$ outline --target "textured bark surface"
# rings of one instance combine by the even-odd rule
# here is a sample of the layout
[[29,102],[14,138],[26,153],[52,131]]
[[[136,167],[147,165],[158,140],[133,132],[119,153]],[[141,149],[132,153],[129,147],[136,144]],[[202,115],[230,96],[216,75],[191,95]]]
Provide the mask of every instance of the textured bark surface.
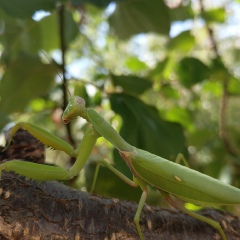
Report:
[[[138,239],[138,236],[133,219],[137,208],[137,204],[132,202],[122,201],[92,195],[69,188],[60,183],[54,181],[42,182],[41,183],[18,176],[12,173],[7,173],[3,172],[0,184],[0,239],[69,239]],[[217,230],[213,228],[209,225],[178,211],[172,210],[162,209],[145,206],[142,211],[140,223],[145,239],[174,239],[178,240],[185,239],[221,239],[220,235]],[[240,239],[240,219],[237,217],[224,212],[211,209],[207,209],[200,212],[205,216],[212,218],[220,223],[229,239]],[[26,151],[29,158],[34,157],[27,151]],[[33,147],[37,153],[39,157],[39,152]]]
[[[41,183],[23,178],[11,173],[3,173],[0,191],[0,233],[1,239],[108,239],[138,239],[133,219],[136,211],[137,204],[129,202],[89,195],[89,194],[71,189],[57,182],[43,182]],[[220,239],[219,233],[209,225],[188,216],[180,212],[163,209],[153,208],[146,206],[143,210],[141,217],[141,226],[146,240],[147,239]],[[202,211],[202,214],[212,218],[220,222],[229,239],[240,239],[240,222],[238,218],[223,212],[218,212],[211,209]]]
[[[44,145],[30,134],[26,131],[20,128],[16,133],[13,139],[10,144],[9,148],[4,151],[2,151],[4,148],[0,146],[0,161],[6,160],[17,159],[23,159],[27,161],[38,163],[44,163],[45,157],[45,152]],[[6,136],[7,134],[6,139],[8,139],[8,135],[9,133],[7,131]]]

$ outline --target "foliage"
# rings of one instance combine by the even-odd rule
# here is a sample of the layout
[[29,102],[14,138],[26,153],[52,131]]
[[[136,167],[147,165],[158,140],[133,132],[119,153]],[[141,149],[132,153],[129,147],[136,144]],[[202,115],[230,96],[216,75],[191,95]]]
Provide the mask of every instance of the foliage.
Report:
[[[0,129],[10,122],[23,120],[33,122],[66,139],[71,137],[78,143],[87,127],[83,121],[76,121],[71,127],[73,134],[68,130],[68,137],[59,119],[59,110],[64,108],[65,88],[59,76],[67,79],[66,83],[72,94],[78,94],[86,100],[87,106],[95,108],[118,129],[123,137],[133,145],[174,161],[178,152],[184,153],[193,168],[217,178],[221,178],[236,186],[240,187],[239,132],[239,99],[240,95],[239,54],[237,35],[228,35],[229,23],[235,9],[239,8],[239,1],[218,1],[218,8],[204,1],[180,1],[175,5],[169,3],[172,1],[139,0],[99,1],[87,0],[57,1],[53,0],[21,1],[21,7],[15,1],[3,0],[0,4],[1,33],[0,38],[1,59],[0,66],[1,73],[0,90]],[[96,191],[104,195],[123,198],[138,199],[134,191],[128,189],[124,184],[105,169],[101,168]],[[86,168],[86,178],[84,186],[89,187],[91,183],[96,161],[100,158],[107,158],[126,174],[131,174],[116,151],[108,151],[111,147],[107,142],[101,139],[89,165]],[[42,10],[49,11],[47,16],[37,19]],[[64,67],[67,72],[61,72]],[[61,61],[63,55],[65,62]]]

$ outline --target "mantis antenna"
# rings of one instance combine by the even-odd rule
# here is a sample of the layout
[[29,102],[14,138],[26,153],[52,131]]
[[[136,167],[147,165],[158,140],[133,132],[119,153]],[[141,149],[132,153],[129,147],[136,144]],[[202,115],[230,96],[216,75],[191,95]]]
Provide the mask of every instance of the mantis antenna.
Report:
[[[62,76],[58,73],[60,72],[57,72],[57,74],[62,81],[62,82],[66,88],[70,97],[72,97],[72,96],[69,89],[63,80]],[[41,52],[46,58],[49,62],[50,64],[51,62],[51,61],[45,52],[41,49],[40,50]]]

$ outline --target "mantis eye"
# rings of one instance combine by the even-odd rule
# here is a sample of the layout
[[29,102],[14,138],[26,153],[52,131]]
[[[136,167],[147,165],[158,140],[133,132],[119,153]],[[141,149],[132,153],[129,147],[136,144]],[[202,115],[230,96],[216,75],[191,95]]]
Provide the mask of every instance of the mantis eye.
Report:
[[62,119],[62,122],[65,124],[67,124],[71,121],[67,119],[66,119]]

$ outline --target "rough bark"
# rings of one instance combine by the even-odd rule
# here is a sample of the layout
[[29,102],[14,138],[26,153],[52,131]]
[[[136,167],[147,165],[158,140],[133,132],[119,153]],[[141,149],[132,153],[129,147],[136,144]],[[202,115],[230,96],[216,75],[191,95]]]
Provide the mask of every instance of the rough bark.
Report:
[[[138,239],[138,236],[133,219],[137,208],[137,204],[132,202],[122,201],[115,199],[110,199],[75,190],[55,181],[43,182],[38,182],[24,178],[12,173],[7,173],[3,172],[0,184],[0,239],[89,239]],[[165,209],[154,208],[146,205],[143,209],[140,223],[145,239],[174,239],[178,240],[183,239],[221,239],[220,235],[217,230],[207,224],[178,211]],[[206,209],[200,212],[205,216],[220,222],[229,240],[230,239],[240,239],[240,219],[228,213],[211,209]]]
[[[6,160],[17,159],[21,159],[25,161],[28,161],[38,163],[44,163],[45,157],[45,152],[44,145],[30,134],[26,131],[20,128],[16,133],[13,138],[10,145],[7,149],[3,151],[4,147],[0,146],[0,162]],[[5,137],[7,140],[8,138],[9,132],[6,132]]]
[[[0,191],[0,233],[1,239],[108,239],[138,239],[133,219],[137,208],[137,204],[130,202],[111,199],[95,196],[69,188],[60,183],[54,181],[41,183],[23,178],[11,173],[3,173]],[[216,239],[220,239],[218,232],[207,224],[190,217],[180,212],[171,210],[154,208],[145,206],[141,215],[141,226],[146,239]],[[212,218],[220,222],[229,239],[240,239],[240,223],[239,218],[223,212],[210,209],[202,211],[202,214]]]

